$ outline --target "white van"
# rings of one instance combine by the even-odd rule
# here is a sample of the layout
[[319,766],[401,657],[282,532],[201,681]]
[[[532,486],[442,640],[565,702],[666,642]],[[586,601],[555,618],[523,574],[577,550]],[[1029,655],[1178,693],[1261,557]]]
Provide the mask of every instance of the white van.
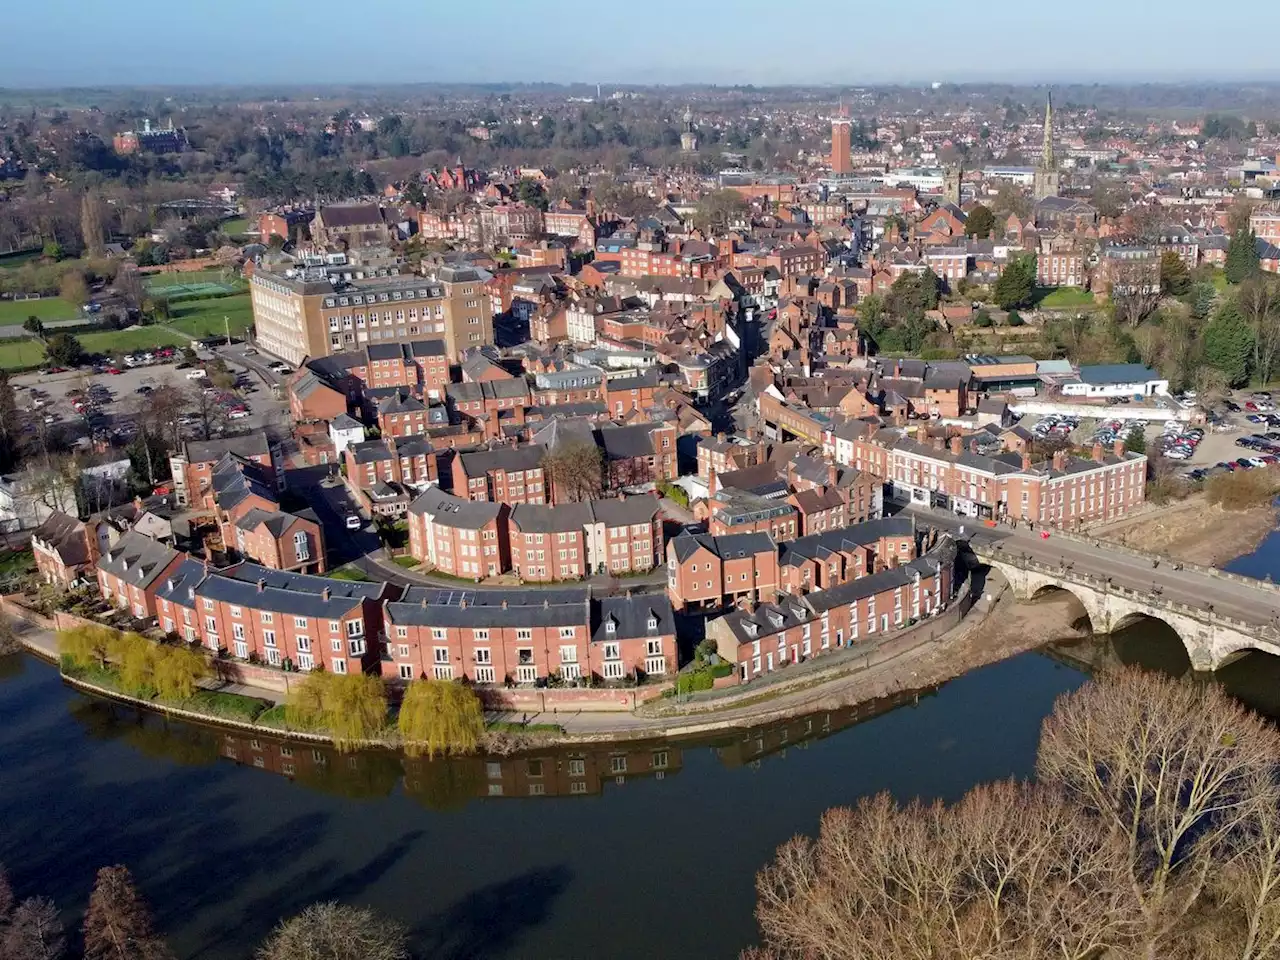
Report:
[[204,379],[207,375],[206,369],[200,368],[194,368],[186,372],[186,379],[193,380]]

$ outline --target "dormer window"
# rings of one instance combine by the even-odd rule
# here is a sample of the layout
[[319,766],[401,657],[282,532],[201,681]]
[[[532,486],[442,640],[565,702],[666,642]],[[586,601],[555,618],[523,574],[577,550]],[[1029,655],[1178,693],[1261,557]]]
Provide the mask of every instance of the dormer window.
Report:
[[606,633],[610,634],[614,634],[616,631],[616,624],[614,620],[610,619],[605,624]]
[[647,622],[647,628],[649,631],[653,631],[657,630],[658,626],[658,621],[656,617],[650,616]]

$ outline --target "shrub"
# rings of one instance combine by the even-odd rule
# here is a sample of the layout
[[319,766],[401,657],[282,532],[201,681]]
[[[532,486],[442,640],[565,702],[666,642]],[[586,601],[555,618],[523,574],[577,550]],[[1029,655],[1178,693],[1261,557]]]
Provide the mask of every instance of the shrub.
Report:
[[1276,495],[1277,486],[1273,472],[1266,469],[1237,471],[1212,477],[1205,485],[1206,496],[1210,504],[1218,505],[1227,510],[1243,510],[1269,502]]

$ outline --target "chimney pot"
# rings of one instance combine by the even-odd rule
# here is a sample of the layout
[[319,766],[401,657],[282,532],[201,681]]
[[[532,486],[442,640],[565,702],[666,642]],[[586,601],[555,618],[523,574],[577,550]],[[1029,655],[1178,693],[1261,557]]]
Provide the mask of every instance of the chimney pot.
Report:
[[1092,454],[1092,459],[1098,463],[1102,463],[1104,459],[1103,445],[1099,442],[1096,442],[1093,447]]
[[1025,451],[1022,454],[1022,470],[1027,471],[1031,468],[1031,455]]
[[322,592],[322,600],[327,601],[330,599],[330,589],[327,587],[325,587]]
[[1126,451],[1126,447],[1123,440],[1118,439],[1114,442],[1113,449],[1114,456],[1118,458],[1124,458]]
[[265,588],[265,579],[259,578],[257,581],[257,592],[263,592]]

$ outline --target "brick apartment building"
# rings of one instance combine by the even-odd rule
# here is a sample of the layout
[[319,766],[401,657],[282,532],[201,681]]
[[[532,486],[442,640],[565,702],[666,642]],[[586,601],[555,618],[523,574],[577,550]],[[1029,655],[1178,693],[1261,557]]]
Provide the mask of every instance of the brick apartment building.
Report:
[[700,534],[684,534],[671,539],[667,544],[668,594],[676,610],[716,608],[742,600],[756,602],[772,597],[780,587],[777,546],[767,534],[745,533],[718,537]]
[[135,619],[154,618],[157,609],[156,598],[157,590],[185,556],[172,548],[140,533],[129,531],[99,557],[96,566],[96,573],[100,594],[107,603],[129,611]]
[[384,675],[408,679],[423,677],[466,681],[480,685],[514,683],[529,686],[554,676],[563,681],[620,681],[628,677],[666,674],[678,668],[674,618],[670,603],[660,593],[593,599],[586,587],[543,591],[468,591],[413,587],[399,600],[386,603],[388,656],[383,664]]
[[662,562],[663,524],[656,497],[640,496],[623,499],[599,500],[553,506],[517,505],[511,513],[510,524],[512,566],[518,576],[529,582],[548,582],[578,579],[601,573],[617,575],[650,571]]
[[437,571],[451,576],[479,580],[506,572],[511,566],[509,530],[510,507],[502,503],[479,502],[455,497],[435,487],[429,487],[410,505],[408,513],[410,555]]
[[546,450],[535,445],[496,448],[491,450],[471,453],[460,453],[453,459],[452,468],[453,490],[471,500],[519,504],[544,504],[550,501],[550,490],[542,465]]

